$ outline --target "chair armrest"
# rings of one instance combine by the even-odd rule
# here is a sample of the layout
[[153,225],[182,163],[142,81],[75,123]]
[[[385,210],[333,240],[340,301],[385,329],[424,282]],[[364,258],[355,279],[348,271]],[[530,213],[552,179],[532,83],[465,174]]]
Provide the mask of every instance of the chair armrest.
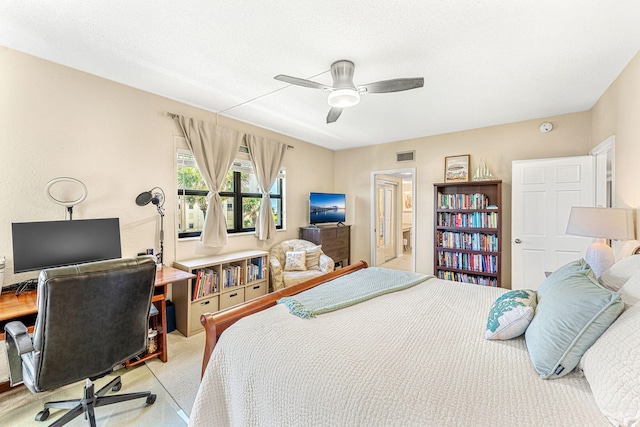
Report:
[[22,372],[22,359],[20,355],[34,351],[31,338],[29,336],[27,327],[21,322],[17,321],[13,321],[5,325],[6,339],[6,350],[9,369],[10,382],[12,386],[23,381]]
[[320,270],[324,273],[328,273],[334,271],[335,265],[335,263],[333,259],[326,255],[327,254],[322,253],[319,260]]
[[271,285],[273,291],[284,288],[283,274],[283,270],[282,265],[278,259],[274,257],[270,257],[270,263]]

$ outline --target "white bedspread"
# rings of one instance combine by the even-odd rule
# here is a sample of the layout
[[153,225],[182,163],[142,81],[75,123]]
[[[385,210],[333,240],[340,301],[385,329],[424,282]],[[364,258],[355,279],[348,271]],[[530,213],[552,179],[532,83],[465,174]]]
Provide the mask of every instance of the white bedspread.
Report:
[[280,305],[240,320],[223,334],[211,358],[190,417],[190,426],[525,426],[589,426],[610,425],[598,410],[586,380],[576,371],[560,379],[540,380],[531,364],[523,337],[507,341],[486,341],[484,335],[488,312],[494,301],[504,290],[435,279],[431,279],[412,288],[386,295],[312,319],[301,319],[289,313],[286,307]]

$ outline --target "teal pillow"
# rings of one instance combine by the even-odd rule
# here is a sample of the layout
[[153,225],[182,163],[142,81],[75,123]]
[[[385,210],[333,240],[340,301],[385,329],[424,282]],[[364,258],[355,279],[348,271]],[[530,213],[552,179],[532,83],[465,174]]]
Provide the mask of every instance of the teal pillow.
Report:
[[505,293],[496,299],[489,313],[485,334],[485,338],[491,340],[508,340],[519,336],[523,334],[529,325],[534,316],[537,303],[537,296],[535,291],[526,289],[514,290]]
[[589,266],[583,259],[563,266],[546,279],[538,290],[538,303],[535,315],[525,334],[526,343],[533,365],[542,379],[557,378],[567,374],[576,367],[585,351],[600,337],[622,312],[624,307],[620,294],[606,289],[599,284]]

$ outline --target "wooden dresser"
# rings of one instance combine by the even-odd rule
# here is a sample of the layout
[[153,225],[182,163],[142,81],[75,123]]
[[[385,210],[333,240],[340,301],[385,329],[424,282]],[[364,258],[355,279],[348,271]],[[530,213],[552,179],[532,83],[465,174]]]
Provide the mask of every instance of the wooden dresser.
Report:
[[312,242],[318,245],[322,245],[322,250],[327,256],[331,257],[338,266],[346,266],[350,264],[350,225],[342,226],[303,227],[299,229],[299,238]]

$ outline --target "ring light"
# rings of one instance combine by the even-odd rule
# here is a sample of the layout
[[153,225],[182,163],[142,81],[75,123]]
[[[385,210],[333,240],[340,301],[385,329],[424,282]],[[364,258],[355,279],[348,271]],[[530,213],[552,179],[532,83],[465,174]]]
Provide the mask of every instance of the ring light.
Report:
[[[74,178],[68,177],[59,177],[51,180],[46,184],[45,189],[45,194],[55,203],[66,207],[70,215],[70,221],[72,218],[73,206],[78,204],[82,202],[86,199],[88,193],[86,185],[80,181]],[[77,184],[81,188],[82,192],[81,196],[75,200],[71,200],[67,201],[63,200],[59,200],[51,194],[51,190],[52,186],[56,184],[62,182],[68,182],[73,184]]]

